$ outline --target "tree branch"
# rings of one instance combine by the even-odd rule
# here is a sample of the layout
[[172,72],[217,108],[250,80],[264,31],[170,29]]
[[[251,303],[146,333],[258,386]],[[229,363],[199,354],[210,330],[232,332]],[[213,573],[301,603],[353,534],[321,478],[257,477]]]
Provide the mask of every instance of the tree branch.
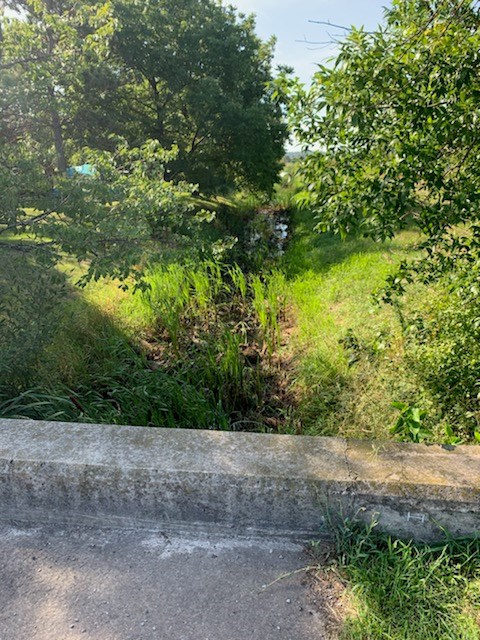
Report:
[[352,30],[351,27],[347,27],[342,25],[335,24],[329,21],[308,20],[309,23],[318,24],[333,27],[342,29],[349,32]]
[[7,62],[0,65],[0,70],[7,70],[17,65],[21,65],[31,63],[36,63],[45,60],[49,57],[46,53],[45,55],[34,56],[23,58],[18,59]]
[[[56,210],[49,210],[32,218],[26,220],[22,220],[10,225],[0,229],[0,234],[6,233],[6,232],[30,226],[45,219],[56,212]],[[66,202],[66,198],[59,204],[63,204]]]
[[0,248],[8,249],[26,253],[39,249],[43,249],[46,247],[51,246],[55,244],[52,240],[51,242],[39,243],[33,244],[0,242]]

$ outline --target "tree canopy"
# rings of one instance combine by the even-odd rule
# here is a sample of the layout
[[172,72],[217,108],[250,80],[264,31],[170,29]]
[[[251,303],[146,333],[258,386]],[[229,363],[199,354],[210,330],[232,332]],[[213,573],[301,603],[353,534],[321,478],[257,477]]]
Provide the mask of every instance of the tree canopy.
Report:
[[3,96],[2,121],[7,117],[7,106],[31,137],[45,149],[55,147],[55,165],[59,171],[64,171],[73,152],[84,146],[112,150],[111,134],[125,138],[131,146],[139,147],[149,139],[155,139],[165,148],[178,147],[178,155],[169,164],[168,174],[174,179],[185,179],[198,184],[205,191],[230,188],[238,184],[263,191],[270,191],[277,178],[287,133],[279,105],[273,101],[268,84],[272,79],[271,63],[274,40],[263,44],[255,34],[254,20],[212,0],[81,0],[24,0],[7,3],[23,12],[15,18],[3,18],[1,47]]
[[[192,193],[225,190],[241,185],[255,190],[270,191],[278,175],[286,133],[279,103],[274,101],[268,83],[272,79],[271,64],[273,42],[262,43],[254,33],[254,20],[212,0],[80,0],[6,0],[10,13],[0,15],[0,246],[26,251],[40,250],[40,255],[54,260],[62,251],[90,261],[89,278],[109,274],[124,278],[140,264],[142,251],[152,238],[166,244],[193,236],[197,223],[207,217],[193,208]],[[95,168],[91,176],[66,177],[67,167],[89,163]]]
[[271,63],[274,41],[262,43],[255,34],[254,17],[239,17],[234,9],[212,1],[188,0],[114,0],[113,11],[117,26],[112,39],[112,51],[125,74],[119,90],[123,103],[132,106],[127,118],[135,125],[127,128],[133,141],[145,135],[158,140],[167,148],[174,144],[179,148],[178,158],[171,166],[171,173],[200,184],[204,190],[224,189],[238,183],[269,192],[277,179],[284,150],[286,132],[279,106],[273,102],[268,84],[272,80]]
[[[373,32],[353,28],[340,46],[340,52],[333,66],[320,66],[308,90],[297,81],[283,78],[278,91],[290,94],[290,120],[295,133],[309,152],[302,166],[307,186],[299,201],[318,212],[318,229],[344,233],[355,232],[379,239],[390,238],[401,229],[414,224],[424,235],[428,260],[417,262],[414,270],[426,279],[438,276],[451,266],[478,264],[480,241],[480,111],[480,17],[477,3],[463,0],[394,0],[392,8],[386,12],[386,24]],[[401,292],[404,281],[412,278],[412,269],[404,265],[391,282]]]

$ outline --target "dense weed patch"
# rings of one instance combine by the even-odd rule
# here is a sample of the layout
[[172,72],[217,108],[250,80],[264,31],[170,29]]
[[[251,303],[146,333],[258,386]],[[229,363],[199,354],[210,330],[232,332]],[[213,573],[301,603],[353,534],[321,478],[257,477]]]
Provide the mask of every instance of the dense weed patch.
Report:
[[437,295],[429,300],[423,307],[409,317],[406,333],[406,358],[414,375],[429,395],[436,412],[436,421],[431,425],[437,438],[447,433],[458,442],[474,439],[480,441],[480,308],[477,292],[476,274],[458,274],[453,278],[445,279]]
[[286,320],[286,284],[284,276],[277,270],[263,276],[245,274],[238,265],[222,266],[215,262],[208,262],[197,268],[175,265],[155,267],[149,279],[150,288],[139,300],[151,322],[143,343],[151,366],[177,375],[181,371],[182,378],[192,383],[200,383],[214,405],[221,408],[229,417],[229,427],[265,428],[263,418],[274,418],[279,408],[272,391],[277,387],[277,379],[281,372],[278,356],[281,339],[281,324]]
[[340,638],[344,640],[477,640],[480,636],[480,540],[448,540],[438,544],[416,544],[376,533],[374,527],[360,528],[351,523],[347,523],[337,531],[334,559],[319,569],[318,577],[322,585],[324,580],[340,580],[343,586],[339,597],[349,602],[343,621],[338,625]]
[[102,422],[151,426],[203,428],[207,429],[276,430],[281,428],[284,389],[279,354],[282,324],[285,320],[285,278],[279,271],[273,271],[265,276],[247,275],[236,265],[225,266],[215,262],[207,262],[196,267],[174,264],[153,267],[148,278],[149,289],[128,299],[128,314],[137,318],[136,335],[125,334],[117,320],[75,298],[65,305],[55,334],[43,349],[39,365],[31,376],[17,384],[16,390],[4,385],[0,395],[0,416]]

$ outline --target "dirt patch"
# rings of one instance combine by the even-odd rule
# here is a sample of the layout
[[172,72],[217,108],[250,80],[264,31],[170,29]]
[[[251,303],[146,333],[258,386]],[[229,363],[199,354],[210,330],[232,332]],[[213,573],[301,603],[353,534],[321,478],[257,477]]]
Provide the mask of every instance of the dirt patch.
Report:
[[321,548],[309,549],[308,551],[317,565],[317,569],[312,569],[306,576],[305,581],[309,588],[312,608],[321,615],[325,625],[325,640],[338,640],[345,621],[356,616],[356,611],[346,582],[340,573],[335,561],[335,550],[333,545],[323,544]]

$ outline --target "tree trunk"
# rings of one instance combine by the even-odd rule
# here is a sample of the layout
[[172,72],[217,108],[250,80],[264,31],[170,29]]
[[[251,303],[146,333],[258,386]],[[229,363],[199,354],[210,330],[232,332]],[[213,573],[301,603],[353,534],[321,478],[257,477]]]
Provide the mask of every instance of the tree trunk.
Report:
[[53,88],[49,88],[49,92],[51,101],[50,113],[51,117],[51,126],[53,131],[55,148],[56,154],[57,168],[60,173],[65,173],[67,168],[67,164],[63,134],[61,123],[58,111],[56,108],[56,102]]
[[162,143],[164,134],[164,110],[161,104],[160,95],[158,88],[157,82],[155,78],[150,78],[148,81],[152,90],[152,94],[153,98],[156,117],[154,129],[154,134],[156,139]]
[[[48,90],[50,105],[49,111],[51,119],[51,124],[54,140],[57,168],[60,173],[65,173],[67,168],[67,164],[63,134],[60,116],[57,108],[57,104],[54,87],[50,86]],[[48,54],[52,59],[54,56],[55,40],[52,28],[48,26],[47,30],[48,44]],[[52,0],[47,0],[46,7],[50,13],[54,13],[53,3]]]

